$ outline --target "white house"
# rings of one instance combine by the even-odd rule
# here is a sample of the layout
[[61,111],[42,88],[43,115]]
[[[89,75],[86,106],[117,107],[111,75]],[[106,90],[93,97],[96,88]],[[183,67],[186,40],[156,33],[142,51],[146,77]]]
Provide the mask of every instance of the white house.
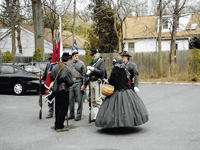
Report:
[[[19,50],[17,44],[17,38],[16,41],[16,55],[27,56],[32,57],[34,53],[35,49],[34,34],[34,27],[32,26],[25,25],[21,26],[21,38],[22,50],[22,54],[19,54]],[[0,28],[0,48],[1,52],[6,52],[8,49],[11,53],[12,47],[12,39],[11,30],[10,28],[4,29],[6,28]],[[50,29],[45,28],[44,33],[44,53],[47,54],[51,53],[53,52],[53,48],[52,35]],[[71,52],[71,49],[73,44],[72,37],[72,33],[68,31],[62,31],[62,35],[63,51],[66,51]],[[85,43],[89,43],[87,41],[77,36],[75,38],[77,42],[79,53],[80,55],[84,55],[85,54],[85,50],[84,49]],[[55,30],[54,36],[54,40],[56,40],[58,34],[58,30]],[[17,32],[16,35],[17,37]]]
[[[159,23],[159,16],[145,16],[141,17],[131,17],[126,19],[123,25],[123,32],[125,45],[125,49],[123,50],[130,51],[130,53],[141,52],[153,52],[158,51],[158,43],[157,43]],[[196,13],[193,13],[181,14],[178,25],[176,43],[176,50],[188,50],[189,48],[189,42],[190,38],[194,35],[200,34],[200,12]],[[171,36],[170,32],[171,32],[172,15],[167,15],[163,16],[163,23],[161,24],[162,28],[161,43],[162,51],[170,51]]]

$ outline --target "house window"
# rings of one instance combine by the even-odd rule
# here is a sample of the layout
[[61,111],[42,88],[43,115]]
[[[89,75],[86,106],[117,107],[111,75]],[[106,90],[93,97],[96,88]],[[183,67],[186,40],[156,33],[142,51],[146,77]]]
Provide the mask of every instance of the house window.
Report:
[[188,28],[186,29],[189,30],[195,30],[197,26],[197,24],[189,24]]
[[129,43],[128,44],[128,49],[129,51],[133,51],[134,52],[135,43],[133,42]]
[[163,29],[168,29],[168,18],[163,18],[162,23]]

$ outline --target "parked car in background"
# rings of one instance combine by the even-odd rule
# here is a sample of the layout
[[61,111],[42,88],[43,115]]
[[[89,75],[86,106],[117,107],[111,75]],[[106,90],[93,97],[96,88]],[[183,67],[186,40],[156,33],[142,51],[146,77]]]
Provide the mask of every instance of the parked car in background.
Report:
[[45,71],[46,66],[49,62],[49,60],[47,59],[43,61],[38,61],[26,63],[29,65],[31,65],[41,69],[43,71]]
[[31,65],[27,63],[25,64],[15,64],[18,65],[22,68],[28,72],[35,74],[38,76],[40,76],[40,73],[42,76],[44,71],[40,68],[33,65]]
[[[7,90],[11,90],[14,94],[19,95],[23,94],[28,90],[35,90],[39,91],[40,80],[40,76],[37,75],[32,73],[28,72],[22,68],[18,65],[4,64],[0,64],[0,90],[2,91]],[[45,81],[41,80],[41,92],[43,92],[45,91],[44,82]]]

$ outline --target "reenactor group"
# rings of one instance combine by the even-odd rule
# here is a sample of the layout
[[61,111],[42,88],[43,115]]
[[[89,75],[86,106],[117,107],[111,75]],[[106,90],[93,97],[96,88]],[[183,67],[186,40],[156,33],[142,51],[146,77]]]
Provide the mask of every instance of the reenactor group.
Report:
[[[94,122],[97,127],[111,128],[116,127],[131,127],[142,124],[148,121],[148,114],[146,109],[142,101],[139,97],[136,92],[139,92],[138,83],[138,72],[137,65],[128,59],[132,56],[126,51],[121,52],[117,58],[113,59],[113,69],[109,78],[107,80],[106,65],[106,61],[102,57],[98,49],[92,49],[91,54],[92,60],[86,68],[83,61],[79,60],[78,55],[79,52],[77,50],[73,50],[71,55],[65,52],[61,58],[61,62],[55,65],[52,70],[51,75],[51,81],[55,81],[54,89],[55,101],[52,103],[48,103],[49,109],[49,115],[45,118],[49,118],[53,117],[54,109],[54,104],[55,102],[55,130],[58,132],[67,131],[68,129],[64,126],[64,122],[66,118],[69,109],[69,117],[66,119],[73,119],[76,121],[80,121],[82,116],[83,106],[83,99],[84,91],[86,91],[86,87],[90,88],[87,98],[89,102],[94,113],[94,118],[89,121]],[[116,88],[111,96],[105,96],[103,100],[101,92],[102,84],[106,82],[108,84],[112,85]],[[77,101],[78,105],[77,111],[75,113],[75,101]],[[125,116],[125,118],[121,118],[122,112]],[[113,108],[106,109],[111,106]],[[46,77],[47,71],[44,74]]]

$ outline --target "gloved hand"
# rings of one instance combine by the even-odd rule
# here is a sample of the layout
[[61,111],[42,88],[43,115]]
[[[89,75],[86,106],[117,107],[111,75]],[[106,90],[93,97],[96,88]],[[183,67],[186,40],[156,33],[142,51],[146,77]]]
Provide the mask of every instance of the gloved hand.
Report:
[[139,88],[138,87],[134,87],[134,91],[137,92],[139,92]]
[[87,69],[93,71],[94,71],[94,67],[88,66]]
[[102,78],[103,83],[108,84],[109,84],[108,80],[104,78],[103,80]]

